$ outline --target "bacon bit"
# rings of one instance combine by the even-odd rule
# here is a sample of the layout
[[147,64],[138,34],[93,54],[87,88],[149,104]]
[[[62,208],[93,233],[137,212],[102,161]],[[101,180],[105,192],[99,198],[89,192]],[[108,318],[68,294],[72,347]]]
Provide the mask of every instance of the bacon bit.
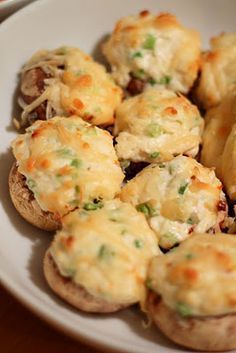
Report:
[[141,17],[145,17],[149,15],[151,13],[147,10],[144,10],[140,12],[139,15]]
[[67,112],[71,115],[75,115],[76,114],[76,110],[74,109],[68,109]]
[[220,200],[217,205],[217,210],[220,211],[226,211],[227,209],[227,205],[225,201]]
[[194,174],[192,177],[191,175],[191,180],[196,180],[196,176]]
[[80,86],[81,87],[90,87],[92,84],[92,76],[87,74],[85,75],[81,75],[76,81],[76,85]]
[[94,116],[92,115],[85,115],[84,114],[83,119],[89,122],[93,120],[94,118]]
[[45,169],[49,168],[51,164],[50,160],[46,159],[42,160],[40,163],[40,167],[44,169]]
[[194,230],[194,226],[193,226],[189,228],[188,233],[189,234],[191,234],[193,231]]
[[30,172],[32,171],[34,167],[36,162],[34,158],[31,157],[27,160],[26,165],[26,169]]
[[168,107],[164,109],[164,112],[169,114],[176,115],[178,113],[176,109],[173,107]]
[[40,128],[38,129],[37,129],[34,131],[33,132],[31,135],[32,138],[36,138],[36,137],[40,136],[42,129]]
[[80,99],[77,98],[73,100],[73,105],[79,110],[80,110],[84,108],[84,104],[83,103]]
[[188,268],[184,270],[184,274],[187,279],[194,281],[198,278],[198,271],[192,268]]

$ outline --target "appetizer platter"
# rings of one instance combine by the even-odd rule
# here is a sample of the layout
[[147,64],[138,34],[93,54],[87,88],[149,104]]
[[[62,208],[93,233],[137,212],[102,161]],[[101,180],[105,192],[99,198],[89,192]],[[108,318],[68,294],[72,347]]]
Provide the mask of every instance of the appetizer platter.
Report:
[[[32,4],[10,18],[0,26],[1,68],[2,85],[1,164],[2,178],[0,211],[2,222],[0,261],[0,278],[2,283],[34,312],[64,332],[93,344],[124,352],[150,352],[219,351],[236,350],[236,240],[235,213],[236,185],[235,167],[236,91],[236,36],[233,13],[235,6],[233,0],[224,5],[220,0],[214,2],[215,13],[210,24],[205,13],[213,5],[212,1],[191,1],[187,4],[180,0],[153,2],[132,1],[113,4],[105,0],[83,2],[72,0],[66,5],[63,1],[43,0]],[[29,32],[32,25],[39,30]],[[227,16],[221,18],[222,10]]]

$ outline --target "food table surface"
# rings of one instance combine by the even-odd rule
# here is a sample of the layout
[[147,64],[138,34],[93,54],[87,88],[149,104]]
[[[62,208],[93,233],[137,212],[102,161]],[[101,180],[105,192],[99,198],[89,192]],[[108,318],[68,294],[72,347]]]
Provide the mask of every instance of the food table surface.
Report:
[[66,336],[62,333],[58,332],[42,321],[19,303],[17,300],[0,285],[0,330],[1,352],[8,353],[43,353],[54,353],[52,352],[61,353],[102,353],[102,351],[89,347]]

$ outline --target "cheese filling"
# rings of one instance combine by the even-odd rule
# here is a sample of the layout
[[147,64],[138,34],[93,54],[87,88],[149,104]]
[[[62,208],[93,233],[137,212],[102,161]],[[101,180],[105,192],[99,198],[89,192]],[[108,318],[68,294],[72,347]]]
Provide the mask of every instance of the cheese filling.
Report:
[[168,90],[164,90],[160,91],[155,88],[150,88],[138,96],[125,100],[117,109],[114,133],[118,135],[116,139],[117,143],[116,148],[119,159],[130,160],[136,162],[142,161],[153,162],[159,162],[172,159],[176,155],[184,153],[193,157],[197,154],[201,140],[201,136],[204,123],[196,106],[192,104],[185,97],[177,95],[173,92]]
[[[27,105],[21,100],[21,104],[23,108],[22,119],[22,123],[25,124],[29,114],[42,103],[47,102],[46,119],[51,118],[54,114],[68,116],[75,114],[83,118],[83,119],[96,125],[108,124],[112,124],[114,120],[114,110],[120,104],[122,96],[122,91],[114,82],[103,66],[97,63],[88,55],[84,53],[78,48],[64,47],[51,51],[40,51],[35,54],[24,67],[23,73],[33,68],[40,67],[46,73],[50,74],[52,77],[45,79],[45,91],[35,100],[31,104]],[[24,87],[24,80],[21,85]]]
[[236,312],[236,246],[236,239],[234,235],[219,234],[214,235],[206,234],[196,234],[192,237],[181,244],[163,257],[156,258],[153,260],[149,269],[149,287],[162,297],[164,303],[184,317],[199,316],[212,316],[229,314]]
[[143,215],[139,213],[130,205],[122,202],[118,199],[105,202],[102,207],[95,210],[75,210],[63,218],[63,225],[62,230],[58,231],[50,249],[51,254],[62,276],[69,277],[74,283],[82,286],[91,294],[96,298],[100,298],[110,302],[119,303],[128,303],[143,302],[146,294],[145,285],[147,267],[152,257],[160,253],[156,240],[155,235],[149,227]]
[[121,193],[121,199],[134,205],[141,212],[145,214],[151,227],[155,232],[159,241],[159,245],[163,248],[170,248],[190,236],[194,232],[205,232],[209,230],[213,227],[219,228],[219,223],[224,220],[227,210],[227,205],[225,201],[225,197],[222,191],[222,184],[216,177],[214,171],[204,167],[195,160],[191,158],[183,156],[179,156],[169,162],[158,164],[153,164],[146,168],[124,186]]
[[122,172],[113,147],[112,136],[106,131],[90,125],[81,119],[77,117],[64,118],[60,117],[55,117],[47,121],[37,121],[32,126],[27,129],[25,134],[18,136],[12,143],[13,152],[17,160],[19,172],[25,176],[27,185],[34,195],[42,210],[55,213],[61,216],[78,206],[82,206],[86,203],[93,202],[98,202],[102,199],[111,199],[119,192],[124,176]]
[[199,63],[200,53],[200,39],[198,33],[187,29],[182,26],[173,15],[167,13],[156,16],[147,13],[141,13],[137,16],[130,16],[122,18],[117,24],[111,36],[103,46],[103,51],[112,67],[113,75],[115,79],[121,86],[126,87],[130,79],[130,76],[146,81],[149,85],[153,85],[161,87],[168,87],[173,90],[187,93],[197,75]]

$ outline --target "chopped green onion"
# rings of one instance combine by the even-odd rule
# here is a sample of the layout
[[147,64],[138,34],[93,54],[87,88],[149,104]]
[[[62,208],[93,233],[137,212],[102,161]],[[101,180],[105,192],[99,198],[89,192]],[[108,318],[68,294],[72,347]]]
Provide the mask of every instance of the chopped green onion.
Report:
[[76,270],[72,268],[68,268],[63,271],[65,271],[65,275],[69,277],[74,277],[76,273]]
[[160,152],[154,152],[150,154],[150,158],[153,159],[154,159],[160,156]]
[[189,219],[188,217],[187,224],[193,225],[194,223],[193,219],[190,217]]
[[108,260],[115,255],[115,252],[110,250],[107,246],[103,244],[103,245],[100,246],[98,253],[98,258],[104,260]]
[[185,192],[189,184],[190,183],[185,183],[185,184],[179,187],[178,192],[180,195],[183,195]]
[[77,199],[75,199],[71,201],[68,203],[72,206],[76,206],[74,207],[79,206],[79,200]]
[[178,239],[176,235],[175,234],[171,232],[168,232],[164,234],[160,237],[164,239],[164,242],[166,242],[166,241],[172,245],[174,245],[178,243]]
[[161,168],[165,168],[165,164],[159,164],[158,167]]
[[75,187],[75,192],[78,193],[80,192],[80,188],[77,184]]
[[134,242],[135,247],[138,248],[142,248],[143,246],[143,244],[141,240],[136,239]]
[[34,189],[36,186],[36,182],[32,179],[28,179],[27,182],[27,184],[30,190],[31,188],[31,190]]
[[150,217],[154,216],[155,214],[156,216],[156,209],[151,206],[150,204],[146,203],[142,203],[138,205],[137,204],[136,209],[140,212],[141,212],[145,214],[145,216]]
[[149,50],[153,50],[155,48],[156,38],[156,37],[151,34],[147,34],[147,36],[142,46],[145,49]]
[[142,58],[143,56],[142,52],[138,51],[136,53],[135,51],[132,55],[133,60],[135,58]]
[[148,81],[148,82],[150,85],[154,85],[158,83],[157,82],[154,78],[150,78]]
[[134,72],[133,71],[133,76],[136,78],[140,79],[144,79],[145,77],[145,71],[142,69],[140,69],[138,70]]
[[174,171],[175,171],[175,169],[173,165],[169,165],[169,168],[168,168],[170,175],[173,175]]
[[163,131],[160,125],[156,123],[150,123],[146,128],[146,134],[150,137],[158,137]]
[[82,163],[81,160],[77,159],[73,159],[70,165],[78,169],[80,168]]
[[188,261],[189,260],[193,259],[194,255],[193,257],[193,254],[189,253],[190,254],[186,254],[185,257]]
[[69,157],[73,156],[73,152],[69,149],[65,148],[61,149],[60,149],[56,151],[57,154],[63,157]]
[[176,310],[178,313],[179,314],[183,317],[188,317],[192,315],[192,311],[190,307],[186,304],[182,302],[177,302],[176,309]]
[[129,167],[130,163],[130,161],[128,160],[122,160],[120,163],[123,170]]
[[171,76],[167,76],[169,75],[162,77],[157,83],[159,84],[168,85],[171,81],[172,80]]
[[89,202],[84,204],[83,208],[88,211],[95,210],[99,209],[103,207],[103,203],[100,201],[96,202]]

